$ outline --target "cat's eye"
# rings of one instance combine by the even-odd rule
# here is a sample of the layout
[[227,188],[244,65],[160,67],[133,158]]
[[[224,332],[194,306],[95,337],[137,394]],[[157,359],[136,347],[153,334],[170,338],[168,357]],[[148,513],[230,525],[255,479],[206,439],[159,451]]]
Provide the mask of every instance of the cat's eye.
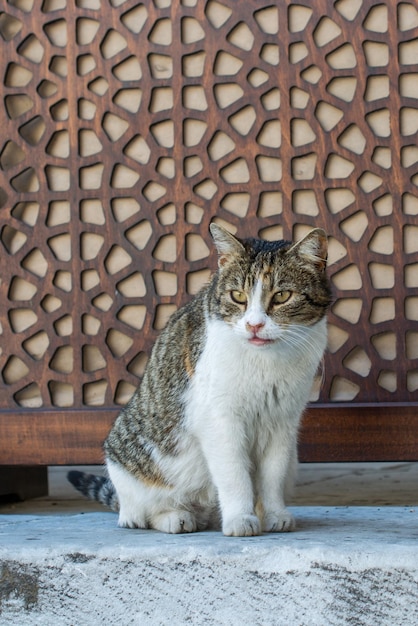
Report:
[[247,295],[242,291],[236,290],[232,290],[230,296],[231,294],[231,298],[235,303],[243,305],[247,303]]
[[271,301],[273,305],[279,305],[283,304],[289,300],[292,294],[292,292],[288,290],[284,290],[286,291],[280,291],[275,293],[272,298],[272,301]]

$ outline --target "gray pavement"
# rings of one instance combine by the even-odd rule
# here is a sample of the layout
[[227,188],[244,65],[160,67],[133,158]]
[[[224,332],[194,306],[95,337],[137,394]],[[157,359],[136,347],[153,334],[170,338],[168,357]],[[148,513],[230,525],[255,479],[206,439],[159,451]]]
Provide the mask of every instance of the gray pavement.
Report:
[[79,498],[65,482],[65,468],[50,468],[50,493],[47,498],[0,507],[0,625],[85,626],[106,625],[241,625],[308,626],[312,625],[399,626],[418,626],[418,463],[380,464],[302,465],[293,505],[298,527],[294,533],[250,538],[227,538],[216,532],[171,536],[152,531],[118,529],[116,515]]

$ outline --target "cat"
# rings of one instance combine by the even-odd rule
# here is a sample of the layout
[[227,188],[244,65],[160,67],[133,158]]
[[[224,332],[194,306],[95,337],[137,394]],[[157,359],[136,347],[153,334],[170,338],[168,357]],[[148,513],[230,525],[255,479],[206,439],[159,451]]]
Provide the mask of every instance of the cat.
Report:
[[284,532],[293,530],[295,521],[285,504],[285,495],[293,483],[297,462],[297,440],[300,418],[309,398],[311,387],[327,342],[326,313],[332,296],[326,273],[327,237],[323,229],[314,229],[298,242],[239,239],[214,222],[210,229],[218,254],[218,269],[193,300],[173,314],[154,345],[140,386],[117,418],[104,445],[108,478],[101,478],[75,471],[69,473],[69,481],[83,493],[119,510],[119,526],[133,528],[151,528],[168,533],[186,533],[220,525],[225,536],[252,536],[267,532]]

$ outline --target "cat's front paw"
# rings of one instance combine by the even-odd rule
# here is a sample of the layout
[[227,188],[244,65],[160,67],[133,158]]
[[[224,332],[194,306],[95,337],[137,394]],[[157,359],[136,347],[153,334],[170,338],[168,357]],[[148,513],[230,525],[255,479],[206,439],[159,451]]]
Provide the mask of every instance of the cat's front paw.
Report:
[[118,520],[118,526],[122,528],[143,529],[147,528],[147,524],[145,519],[140,515],[128,514],[121,510]]
[[222,527],[223,535],[240,537],[245,536],[253,536],[260,535],[261,533],[260,523],[256,515],[241,515],[224,522]]
[[295,529],[295,520],[292,514],[287,509],[283,509],[277,512],[270,512],[265,514],[263,521],[263,532],[289,532]]
[[162,532],[173,534],[188,533],[197,531],[197,525],[195,516],[191,513],[187,511],[180,511],[169,511],[154,516],[151,521],[151,527]]

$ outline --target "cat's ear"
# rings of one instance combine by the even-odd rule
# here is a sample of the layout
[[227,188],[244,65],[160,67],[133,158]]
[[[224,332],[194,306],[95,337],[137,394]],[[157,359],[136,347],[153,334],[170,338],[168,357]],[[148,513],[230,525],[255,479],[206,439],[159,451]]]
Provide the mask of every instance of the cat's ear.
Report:
[[245,251],[243,244],[237,238],[222,227],[215,223],[210,223],[210,231],[217,249],[219,256],[219,266],[223,266],[229,258],[234,255],[242,255]]
[[317,228],[308,233],[304,238],[294,244],[288,251],[288,253],[296,253],[315,265],[319,270],[325,270],[327,260],[328,246],[327,236],[324,230]]

